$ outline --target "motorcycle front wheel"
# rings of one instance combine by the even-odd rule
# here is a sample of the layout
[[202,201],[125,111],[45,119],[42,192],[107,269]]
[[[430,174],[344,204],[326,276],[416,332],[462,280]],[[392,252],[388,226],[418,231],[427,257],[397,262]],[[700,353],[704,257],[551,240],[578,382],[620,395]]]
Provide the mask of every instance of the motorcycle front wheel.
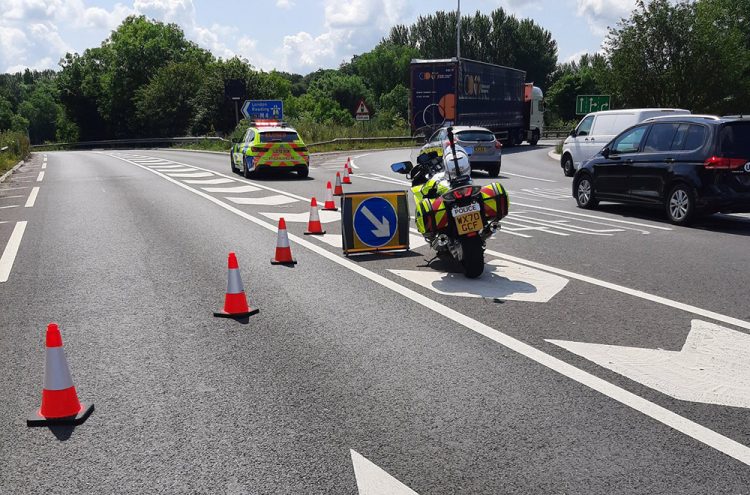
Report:
[[463,267],[465,276],[468,278],[476,278],[482,275],[484,268],[484,249],[482,239],[478,236],[467,238],[462,238],[460,242],[461,242],[463,254],[461,262]]

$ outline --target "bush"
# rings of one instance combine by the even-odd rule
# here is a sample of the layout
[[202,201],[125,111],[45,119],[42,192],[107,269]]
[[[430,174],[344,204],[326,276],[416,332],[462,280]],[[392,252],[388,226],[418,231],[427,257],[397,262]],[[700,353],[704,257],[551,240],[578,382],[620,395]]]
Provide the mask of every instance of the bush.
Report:
[[30,143],[28,138],[24,133],[8,131],[6,132],[0,132],[0,149],[7,146],[8,149],[0,153],[0,174],[10,169],[19,161],[28,157],[30,149]]

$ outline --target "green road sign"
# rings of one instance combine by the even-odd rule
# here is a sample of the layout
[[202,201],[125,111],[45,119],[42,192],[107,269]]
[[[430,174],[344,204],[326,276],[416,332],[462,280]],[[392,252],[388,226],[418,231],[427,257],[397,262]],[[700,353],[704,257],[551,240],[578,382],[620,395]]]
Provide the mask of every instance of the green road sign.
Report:
[[608,95],[580,95],[576,97],[576,115],[584,115],[592,112],[610,109],[610,101],[611,97]]

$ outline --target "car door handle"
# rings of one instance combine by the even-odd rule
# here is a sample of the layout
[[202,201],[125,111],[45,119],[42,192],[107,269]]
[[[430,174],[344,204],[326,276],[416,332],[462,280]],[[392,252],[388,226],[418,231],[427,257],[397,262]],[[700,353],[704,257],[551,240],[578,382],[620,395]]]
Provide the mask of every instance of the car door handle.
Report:
[[667,158],[663,161],[666,163],[674,163],[677,161],[673,158]]

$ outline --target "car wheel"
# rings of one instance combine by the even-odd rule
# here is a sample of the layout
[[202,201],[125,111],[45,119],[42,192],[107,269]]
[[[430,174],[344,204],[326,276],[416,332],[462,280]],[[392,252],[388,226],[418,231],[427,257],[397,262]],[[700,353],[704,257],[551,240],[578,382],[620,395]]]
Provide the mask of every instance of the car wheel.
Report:
[[500,163],[498,163],[487,167],[487,172],[489,177],[493,178],[497,178],[499,175],[500,170],[501,166]]
[[245,178],[249,179],[253,177],[253,171],[250,171],[247,162],[247,158],[245,155],[243,158],[243,174]]
[[668,219],[674,224],[679,225],[687,225],[692,222],[695,216],[695,195],[693,189],[689,186],[685,184],[679,184],[672,188],[667,198],[667,201],[665,206]]
[[296,169],[297,176],[302,179],[307,178],[309,174],[309,168],[307,167],[301,167]]
[[575,169],[574,164],[572,158],[569,154],[565,154],[562,160],[562,164],[563,172],[566,177],[572,177],[575,173]]
[[575,192],[575,196],[577,203],[580,208],[589,209],[596,207],[599,201],[595,198],[593,184],[590,175],[584,174],[576,181]]
[[234,173],[238,173],[239,170],[237,168],[234,163],[234,158],[232,153],[230,151],[230,163],[231,171]]

